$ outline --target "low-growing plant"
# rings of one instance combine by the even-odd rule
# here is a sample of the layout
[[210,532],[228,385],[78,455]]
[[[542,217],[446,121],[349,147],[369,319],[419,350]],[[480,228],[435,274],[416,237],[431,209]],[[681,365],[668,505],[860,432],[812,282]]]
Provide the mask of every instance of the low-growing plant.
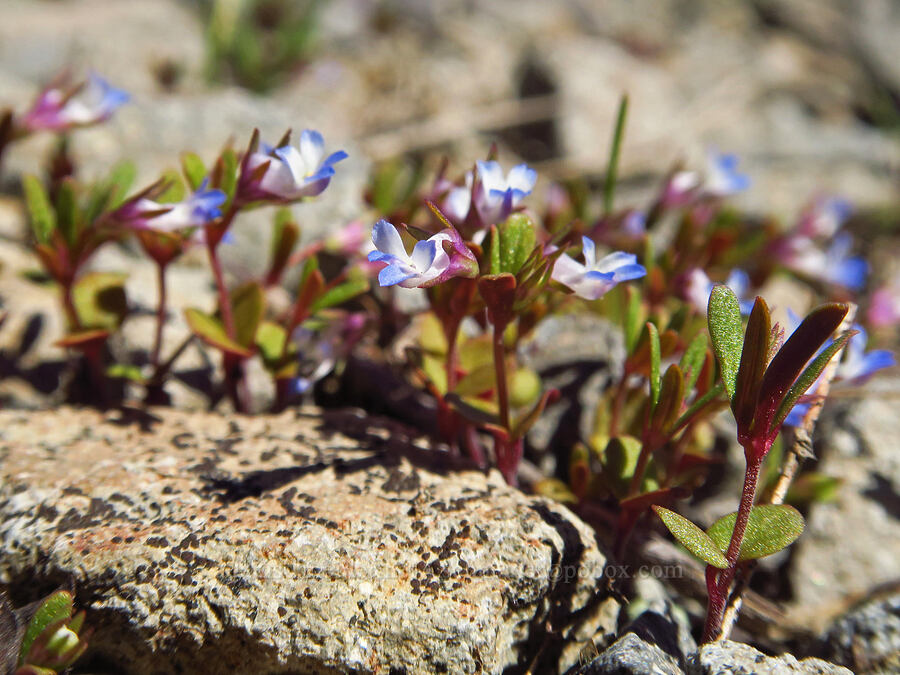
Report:
[[[194,339],[221,354],[224,392],[237,412],[254,411],[246,376],[247,360],[257,357],[273,379],[275,411],[292,403],[364,339],[383,347],[402,334],[407,377],[434,402],[434,434],[452,454],[467,454],[479,468],[496,467],[511,486],[519,482],[532,428],[560,396],[524,358],[537,328],[548,318],[585,314],[619,327],[625,360],[609,365],[609,387],[593,394],[592,428],[569,445],[552,445],[556,474],[527,478],[534,490],[568,503],[590,522],[613,533],[615,558],[625,559],[632,534],[653,510],[677,539],[707,565],[708,609],[704,640],[719,637],[735,580],[748,572],[752,560],[779,551],[799,536],[804,523],[799,511],[783,503],[795,458],[777,442],[783,429],[809,426],[832,381],[859,382],[895,360],[883,349],[867,353],[865,331],[845,317],[868,277],[867,263],[851,253],[852,241],[843,227],[850,207],[838,199],[816,198],[792,229],[741,213],[728,206],[728,197],[749,187],[735,156],[710,153],[705,174],[674,166],[646,208],[616,208],[616,176],[629,105],[622,99],[604,182],[598,195],[581,180],[550,186],[542,214],[526,206],[539,176],[524,163],[504,171],[495,151],[454,178],[446,161],[430,183],[425,163],[399,159],[377,167],[369,190],[373,251],[360,253],[369,228],[356,220],[328,238],[299,247],[300,229],[288,206],[317,197],[327,188],[346,152],[325,153],[322,135],[305,129],[295,147],[288,132],[274,147],[262,143],[256,130],[243,150],[227,146],[209,163],[192,152],[147,188],[129,195],[136,169],[123,163],[90,184],[80,180],[74,167],[22,179],[35,254],[59,292],[68,330],[57,344],[83,353],[101,395],[112,378],[139,385],[148,403],[165,402],[165,385],[185,347]],[[146,361],[114,359],[108,343],[129,317],[125,275],[90,270],[91,257],[100,247],[132,238],[157,267],[156,327]],[[713,419],[729,407],[746,460],[745,482],[738,509],[704,530],[673,510],[676,501],[694,495],[720,457],[714,449]],[[48,88],[25,116],[6,115],[0,129],[0,147],[39,127],[64,134],[79,124],[102,121],[125,97],[106,86],[91,106],[73,104],[82,89]],[[189,333],[171,353],[164,353],[168,309],[167,270],[191,246],[204,249],[217,306],[186,310]],[[266,206],[273,209],[270,256],[263,275],[228,285],[221,254],[241,213]],[[825,302],[786,332],[773,325],[767,303],[752,291],[784,273],[802,281]],[[817,499],[836,489],[834,481],[810,472],[796,499]],[[419,294],[422,310],[406,311],[398,300],[400,293]],[[292,279],[287,302],[272,302],[278,288]],[[825,367],[846,346],[844,362]],[[848,330],[831,339],[842,322]],[[773,503],[756,503],[771,492]]]

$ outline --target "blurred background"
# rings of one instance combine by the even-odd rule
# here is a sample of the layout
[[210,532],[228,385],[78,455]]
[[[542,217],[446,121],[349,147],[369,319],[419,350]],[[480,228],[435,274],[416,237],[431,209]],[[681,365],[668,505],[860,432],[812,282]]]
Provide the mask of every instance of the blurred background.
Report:
[[[353,160],[325,196],[316,220],[342,220],[361,215],[361,195],[371,163],[399,156],[450,155],[452,169],[461,173],[496,140],[503,156],[525,159],[540,171],[538,194],[555,178],[602,178],[619,97],[627,91],[631,105],[622,159],[622,192],[636,196],[657,187],[661,176],[677,161],[700,169],[708,147],[738,154],[754,185],[737,204],[791,219],[813,193],[835,193],[863,206],[895,201],[900,156],[897,133],[900,121],[900,3],[888,0],[754,0],[742,3],[701,0],[488,0],[2,0],[0,7],[0,104],[24,108],[43,84],[67,66],[77,75],[92,68],[132,94],[134,100],[108,124],[74,135],[74,148],[89,176],[125,156],[137,160],[141,180],[152,181],[187,148],[210,158],[229,138],[241,147],[255,125],[272,141],[287,128],[320,128],[332,148],[345,147]],[[6,176],[36,169],[51,138],[40,136],[16,147],[7,159]]]

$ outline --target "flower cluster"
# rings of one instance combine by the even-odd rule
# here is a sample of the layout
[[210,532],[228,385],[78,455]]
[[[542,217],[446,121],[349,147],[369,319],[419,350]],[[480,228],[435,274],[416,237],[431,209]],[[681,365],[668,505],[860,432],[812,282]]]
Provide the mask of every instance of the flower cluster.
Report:
[[58,131],[95,124],[109,119],[115,111],[130,99],[129,94],[114,87],[96,73],[91,73],[87,81],[76,85],[71,84],[68,77],[64,77],[41,92],[29,110],[16,123],[21,132],[27,133],[44,130]]

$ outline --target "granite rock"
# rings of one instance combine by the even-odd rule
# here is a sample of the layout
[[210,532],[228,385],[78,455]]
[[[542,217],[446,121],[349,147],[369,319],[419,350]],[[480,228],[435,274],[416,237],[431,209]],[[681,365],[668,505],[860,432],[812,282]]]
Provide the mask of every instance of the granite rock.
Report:
[[633,633],[627,633],[596,658],[576,671],[576,675],[642,675],[648,673],[659,675],[683,675],[684,671],[678,665],[676,659],[654,644],[645,641]]
[[829,659],[852,668],[856,673],[890,673],[900,671],[900,595],[895,591],[885,596],[872,598],[838,618],[830,628],[824,639],[825,654]]
[[770,657],[746,644],[725,640],[702,645],[696,654],[692,655],[688,662],[687,671],[688,675],[736,675],[740,674],[767,675],[786,675],[792,673],[810,675],[853,675],[848,669],[814,658],[798,659],[788,653],[775,657]]
[[588,613],[610,600],[596,594],[605,562],[590,529],[559,504],[508,488],[496,472],[486,474],[454,465],[446,456],[424,450],[403,428],[353,413],[288,412],[276,417],[231,417],[160,410],[108,413],[63,408],[45,412],[0,411],[0,580],[19,604],[59,585],[71,584],[95,631],[87,663],[137,675],[165,672],[220,673],[429,672],[498,673],[511,664],[528,663],[538,649],[561,652],[576,610]]

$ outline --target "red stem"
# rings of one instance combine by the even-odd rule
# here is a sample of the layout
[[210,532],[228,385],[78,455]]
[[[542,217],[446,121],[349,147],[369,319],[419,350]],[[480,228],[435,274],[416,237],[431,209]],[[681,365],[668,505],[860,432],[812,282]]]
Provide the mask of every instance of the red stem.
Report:
[[167,298],[165,280],[165,275],[166,265],[159,264],[157,270],[158,274],[157,278],[158,286],[158,305],[156,319],[156,328],[154,344],[150,362],[155,373],[159,368],[159,361],[162,343],[163,332],[166,315],[166,306]]
[[713,641],[719,634],[731,585],[736,572],[740,550],[755,497],[760,468],[765,454],[765,440],[751,439],[745,449],[747,460],[743,489],[734,529],[725,557],[728,564],[726,569],[719,571],[714,591],[710,591],[707,617],[704,629],[703,643]]

